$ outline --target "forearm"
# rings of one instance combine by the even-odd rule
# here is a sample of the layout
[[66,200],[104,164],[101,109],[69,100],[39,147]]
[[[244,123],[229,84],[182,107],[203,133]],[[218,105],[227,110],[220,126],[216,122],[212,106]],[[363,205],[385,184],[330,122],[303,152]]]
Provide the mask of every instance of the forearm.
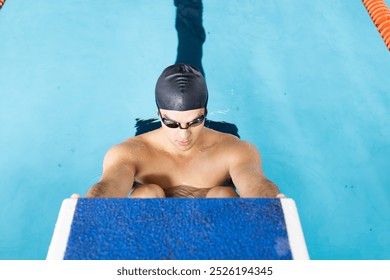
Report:
[[102,184],[98,183],[94,185],[93,185],[88,191],[85,196],[87,198],[104,197],[104,193],[106,188]]
[[279,188],[272,182],[266,178],[263,178],[263,179],[255,183],[249,184],[246,186],[241,187],[241,189],[238,185],[237,188],[239,192],[240,197],[247,198],[274,198],[279,194],[280,194]]
[[260,189],[259,193],[260,197],[275,198],[280,192],[279,188],[271,181],[266,178],[265,177],[262,181],[262,183],[259,189]]
[[127,191],[121,190],[117,188],[116,187],[103,182],[99,182],[91,187],[88,191],[85,197],[88,198],[109,197],[127,197],[128,193]]

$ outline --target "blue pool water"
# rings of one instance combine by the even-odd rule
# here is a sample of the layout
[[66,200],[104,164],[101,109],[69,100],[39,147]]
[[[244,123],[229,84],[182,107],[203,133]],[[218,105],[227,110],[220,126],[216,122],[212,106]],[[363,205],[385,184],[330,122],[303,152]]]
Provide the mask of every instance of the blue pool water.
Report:
[[[203,25],[206,36],[201,55],[203,67],[209,87],[209,119],[218,122],[225,121],[235,125],[241,138],[253,142],[262,153],[264,173],[288,196],[296,200],[311,259],[390,259],[390,160],[390,82],[390,55],[361,1],[288,1],[223,0],[212,0],[203,2]],[[109,147],[135,134],[136,119],[148,119],[156,117],[153,92],[156,79],[163,68],[175,62],[177,57],[178,35],[175,27],[176,9],[172,1],[104,1],[100,0],[16,1],[8,0],[0,13],[0,259],[45,259],[62,200],[75,192],[83,194],[99,179],[103,156]]]

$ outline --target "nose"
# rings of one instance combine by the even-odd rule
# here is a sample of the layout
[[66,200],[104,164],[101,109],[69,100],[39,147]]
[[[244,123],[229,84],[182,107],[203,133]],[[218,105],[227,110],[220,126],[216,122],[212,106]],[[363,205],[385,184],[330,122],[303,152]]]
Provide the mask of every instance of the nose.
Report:
[[189,127],[189,125],[187,124],[184,126],[183,127],[181,123],[177,123],[179,124],[179,128],[183,130],[187,130]]
[[178,129],[178,134],[181,139],[187,139],[190,134],[190,130],[188,129]]

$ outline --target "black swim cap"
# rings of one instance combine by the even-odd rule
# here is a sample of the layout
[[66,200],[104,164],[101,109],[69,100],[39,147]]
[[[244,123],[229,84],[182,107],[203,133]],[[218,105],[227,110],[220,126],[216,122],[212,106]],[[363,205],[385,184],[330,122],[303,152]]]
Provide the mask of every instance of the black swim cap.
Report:
[[194,110],[192,109],[206,108],[208,99],[208,92],[205,80],[200,71],[196,68],[187,64],[176,64],[166,68],[160,76],[156,84],[155,92],[155,96],[157,107],[161,109],[179,111]]

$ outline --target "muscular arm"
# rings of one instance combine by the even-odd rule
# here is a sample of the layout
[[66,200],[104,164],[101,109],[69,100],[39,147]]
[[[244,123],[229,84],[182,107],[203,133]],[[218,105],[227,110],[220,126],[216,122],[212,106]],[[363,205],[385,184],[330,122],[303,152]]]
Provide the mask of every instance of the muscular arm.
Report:
[[127,197],[134,183],[135,169],[135,165],[132,161],[131,153],[131,149],[123,144],[115,146],[108,151],[104,159],[103,166],[103,173],[100,181],[89,189],[86,195],[87,198],[98,197]]
[[231,178],[239,193],[240,197],[249,197],[253,198],[268,197],[275,197],[280,193],[277,186],[265,177],[262,170],[261,159],[259,152],[253,145],[247,142],[239,140],[236,146],[235,144],[231,156],[232,156],[229,168]]

